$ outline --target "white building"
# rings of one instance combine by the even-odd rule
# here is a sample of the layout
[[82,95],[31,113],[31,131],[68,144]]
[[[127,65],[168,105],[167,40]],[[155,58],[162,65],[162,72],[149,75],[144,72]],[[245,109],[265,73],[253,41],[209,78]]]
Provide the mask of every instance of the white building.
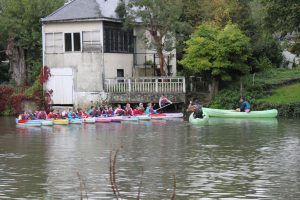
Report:
[[[45,87],[53,90],[53,105],[67,105],[84,106],[92,102],[101,101],[107,99],[107,92],[105,84],[108,79],[112,80],[118,77],[130,78],[144,76],[157,76],[155,64],[151,67],[144,65],[145,61],[152,63],[158,63],[158,58],[155,57],[155,52],[147,50],[143,40],[138,37],[139,33],[143,32],[143,28],[138,26],[131,30],[124,30],[121,21],[116,15],[115,10],[118,4],[119,0],[74,0],[42,19],[43,49],[43,64],[50,68],[52,76]],[[171,78],[176,75],[176,51],[165,53],[165,59],[169,66],[165,68],[168,74]]]

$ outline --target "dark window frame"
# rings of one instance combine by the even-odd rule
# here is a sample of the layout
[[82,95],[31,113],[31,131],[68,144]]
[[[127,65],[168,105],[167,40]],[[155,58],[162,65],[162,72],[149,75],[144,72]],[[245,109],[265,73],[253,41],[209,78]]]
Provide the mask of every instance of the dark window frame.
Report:
[[105,22],[104,22],[103,26],[104,32],[103,30],[104,44],[104,53],[134,53],[134,48],[133,50],[134,44],[134,39],[133,31],[132,29],[126,30],[124,30],[121,23]]
[[64,33],[64,51],[67,52],[81,52],[82,50],[82,38],[81,40],[82,35],[81,32],[68,32]]

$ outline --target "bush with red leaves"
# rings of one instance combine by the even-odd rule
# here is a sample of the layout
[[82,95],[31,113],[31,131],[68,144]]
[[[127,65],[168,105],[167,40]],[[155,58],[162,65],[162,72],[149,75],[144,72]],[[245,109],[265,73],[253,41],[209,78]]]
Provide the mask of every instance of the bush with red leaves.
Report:
[[46,66],[44,66],[41,71],[40,75],[39,76],[39,80],[41,84],[46,83],[49,79],[50,75],[51,77],[50,68]]
[[10,101],[11,101],[12,95],[13,94],[15,90],[12,86],[8,85],[0,85],[0,112],[4,111],[7,107],[8,106]]

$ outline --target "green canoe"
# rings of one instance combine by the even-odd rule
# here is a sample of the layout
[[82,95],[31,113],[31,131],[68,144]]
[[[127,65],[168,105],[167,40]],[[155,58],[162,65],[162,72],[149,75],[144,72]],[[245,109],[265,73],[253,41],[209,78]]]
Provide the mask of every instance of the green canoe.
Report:
[[209,118],[207,114],[204,113],[204,117],[202,118],[194,118],[193,115],[195,113],[191,113],[190,117],[189,118],[189,122],[193,124],[199,125],[203,125],[207,123]]
[[276,109],[260,111],[252,111],[248,113],[246,112],[238,112],[234,110],[213,109],[210,108],[203,108],[203,111],[208,114],[209,117],[213,117],[228,118],[273,118],[277,117],[278,113],[278,112]]

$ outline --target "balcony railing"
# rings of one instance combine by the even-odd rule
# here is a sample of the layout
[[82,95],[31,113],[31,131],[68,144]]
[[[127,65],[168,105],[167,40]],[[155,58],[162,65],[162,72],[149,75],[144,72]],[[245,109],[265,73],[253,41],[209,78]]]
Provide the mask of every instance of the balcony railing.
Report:
[[109,93],[125,93],[129,92],[144,93],[184,93],[186,92],[185,79],[184,77],[137,77],[125,78],[121,78],[117,77],[119,78],[109,78],[105,79],[105,91]]

